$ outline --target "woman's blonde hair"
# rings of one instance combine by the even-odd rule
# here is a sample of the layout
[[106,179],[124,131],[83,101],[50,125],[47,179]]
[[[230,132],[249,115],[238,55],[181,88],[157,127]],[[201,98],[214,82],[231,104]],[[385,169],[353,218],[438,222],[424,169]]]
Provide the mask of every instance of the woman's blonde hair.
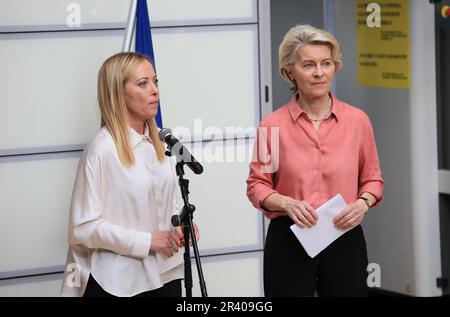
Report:
[[342,64],[340,46],[335,37],[330,33],[324,30],[313,27],[309,25],[297,25],[289,30],[286,34],[279,48],[279,70],[282,78],[291,83],[290,88],[295,94],[298,89],[296,81],[290,78],[289,73],[296,61],[298,56],[297,55],[299,48],[308,45],[327,45],[331,50],[331,56],[333,63],[334,61],[336,71],[342,68]]
[[[149,58],[143,55],[132,52],[122,52],[114,55],[108,58],[102,65],[98,74],[98,85],[97,89],[98,97],[98,101],[101,113],[101,127],[106,127],[112,136],[117,149],[120,160],[125,166],[130,166],[134,164],[135,160],[129,131],[129,127],[127,106],[125,100],[124,87],[129,77],[137,68],[142,62],[146,61],[153,65]],[[154,146],[157,155],[158,161],[163,162],[165,157],[165,147],[158,137],[158,129],[154,118],[146,122],[151,140]]]

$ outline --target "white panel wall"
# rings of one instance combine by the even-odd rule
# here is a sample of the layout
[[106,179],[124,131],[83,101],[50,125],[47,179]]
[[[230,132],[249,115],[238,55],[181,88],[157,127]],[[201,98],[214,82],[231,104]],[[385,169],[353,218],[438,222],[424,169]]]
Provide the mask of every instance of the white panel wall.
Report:
[[231,22],[235,23],[240,22],[257,22],[257,17],[256,8],[254,0],[229,0],[225,1],[219,0],[192,0],[188,1],[182,0],[151,0],[150,17],[153,23],[154,20],[157,26],[159,22],[164,21],[173,25],[188,24],[194,23],[215,24],[223,22],[227,23]]
[[0,68],[2,72],[0,83],[2,91],[0,95],[0,124],[2,132],[0,136],[0,150],[86,143],[99,127],[100,114],[96,100],[96,91],[97,73],[102,61],[120,49],[123,37],[122,31],[110,31],[94,32],[77,32],[0,35]]
[[9,162],[0,163],[0,201],[1,205],[0,238],[0,272],[14,271],[61,265],[65,263],[65,257],[67,250],[67,231],[69,203],[75,177],[75,172],[79,157],[74,158],[59,158]]
[[[203,258],[201,262],[208,295],[212,297],[256,297],[263,296],[262,288],[263,262],[262,252],[252,252],[254,253],[241,254],[233,256],[218,256]],[[194,260],[192,260],[193,284],[192,295],[195,297],[200,297],[201,293],[196,265]]]
[[[225,255],[202,258],[201,263],[202,268],[208,295],[214,297],[258,297],[263,295],[262,291],[263,287],[262,282],[263,267],[262,263],[263,253],[260,251],[235,255]],[[62,274],[55,274],[41,277],[21,278],[14,281],[10,280],[0,282],[0,297],[13,297],[17,296],[24,297],[58,297],[62,282]],[[193,283],[192,295],[195,297],[201,297],[198,274],[195,260],[191,259]],[[183,294],[185,294],[184,283],[183,285]]]
[[[96,83],[98,70],[103,60],[119,50],[123,36],[121,31],[89,31],[31,35],[4,35],[0,43],[1,54],[0,67],[3,71],[0,82],[3,92],[0,96],[0,104],[13,106],[0,108],[0,125],[4,133],[0,134],[0,151],[21,148],[87,143],[99,126],[99,112],[96,100]],[[257,123],[259,104],[257,50],[257,35],[255,26],[233,27],[180,28],[155,31],[154,41],[158,75],[160,80],[162,113],[164,126],[188,128],[193,133],[196,118],[200,133],[208,127],[217,127],[225,131],[227,127],[254,127]],[[32,130],[32,135],[23,125]],[[230,52],[229,47],[235,47]],[[226,51],[226,56],[220,57]]]
[[[56,273],[63,269],[67,247],[68,210],[78,158],[84,146],[99,128],[99,111],[96,102],[96,82],[98,69],[104,59],[121,49],[129,1],[113,0],[77,1],[81,9],[81,28],[69,28],[65,23],[68,1],[44,0],[0,1],[0,88],[0,296],[53,296],[59,293],[60,279]],[[208,0],[172,1],[152,0],[149,5],[153,29],[156,64],[160,81],[163,122],[168,127],[189,128],[199,142],[189,144],[205,165],[205,173],[197,177],[188,172],[191,183],[191,202],[198,207],[195,218],[200,227],[202,238],[199,244],[202,255],[228,254],[224,256],[205,257],[209,284],[215,294],[258,296],[262,294],[261,281],[262,215],[252,208],[245,195],[245,180],[247,176],[252,140],[202,143],[200,139],[223,139],[237,134],[219,134],[216,129],[225,132],[226,127],[255,127],[260,119],[261,89],[267,83],[259,74],[271,74],[259,68],[261,45],[267,45],[266,40],[260,42],[258,33],[263,28],[258,23],[257,0]],[[231,162],[212,162],[200,154],[209,152],[209,156],[221,153],[246,153]],[[217,275],[231,274],[234,288],[223,283]],[[249,137],[253,133],[240,133]],[[191,10],[200,7],[204,10]]]
[[2,0],[0,4],[0,30],[13,30],[22,29],[25,27],[37,29],[47,28],[49,26],[67,27],[66,22],[70,14],[75,12],[71,4],[79,5],[81,21],[81,25],[97,23],[115,23],[119,22],[123,24],[126,23],[130,0],[79,0],[75,1],[69,0],[16,0],[12,1],[8,0]]
[[186,127],[195,134],[194,127],[195,119],[200,119],[200,132],[208,127],[217,127],[225,131],[226,127],[240,126],[245,128],[257,126],[257,110],[259,106],[258,67],[257,52],[257,32],[256,25],[244,26],[233,26],[162,29],[155,32],[154,40],[156,65],[160,87],[163,122],[166,127]]
[[[262,248],[262,214],[254,209],[246,197],[246,181],[251,152],[253,147],[253,142],[248,142],[244,140],[229,140],[225,143],[220,141],[197,143],[192,152],[195,158],[202,162],[205,172],[198,176],[193,174],[186,168],[187,175],[190,180],[190,200],[196,207],[194,214],[195,221],[202,225],[201,238],[199,245],[202,255],[220,252]],[[232,143],[237,143],[235,147]]]
[[[118,27],[124,27],[128,16],[130,0],[35,0],[2,0],[0,4],[0,31],[43,29],[68,29],[73,28],[67,25],[67,21],[74,21],[70,16],[76,12],[80,12],[80,28],[89,28],[108,25]],[[211,24],[257,22],[257,9],[254,0],[229,0],[225,1],[219,0],[152,0],[148,2],[151,22],[152,26],[194,25],[205,24]]]
[[[0,227],[0,247],[1,253],[0,272],[6,272],[64,265],[66,253],[66,239],[69,204],[78,160],[78,153],[73,153],[76,157],[4,162],[0,164],[0,188],[5,189],[0,192],[2,208]],[[186,177],[190,179],[191,202],[198,208],[194,214],[195,220],[201,227],[201,239],[199,246],[202,256],[222,252],[262,249],[262,215],[255,211],[245,196],[248,166],[253,144],[244,140],[227,140],[227,145],[219,141],[196,144],[192,152],[203,164],[205,171],[201,176],[194,175],[186,167]]]
[[0,284],[0,297],[57,297],[59,296],[62,283],[62,274],[55,274],[42,277],[21,278],[19,279],[3,281]]

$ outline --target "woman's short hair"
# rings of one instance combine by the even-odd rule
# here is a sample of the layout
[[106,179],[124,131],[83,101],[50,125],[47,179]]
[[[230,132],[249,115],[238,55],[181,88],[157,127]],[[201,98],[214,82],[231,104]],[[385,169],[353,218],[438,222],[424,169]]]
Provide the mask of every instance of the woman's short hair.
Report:
[[342,68],[342,64],[340,46],[335,37],[330,33],[324,30],[316,28],[310,25],[297,25],[289,30],[284,37],[279,49],[279,70],[282,78],[291,83],[290,89],[295,93],[297,92],[297,85],[295,81],[290,79],[289,72],[297,60],[298,49],[306,45],[327,45],[331,50],[331,57],[335,65],[336,71]]
[[[101,127],[106,127],[112,136],[116,146],[120,160],[126,166],[131,166],[135,162],[129,131],[128,112],[125,98],[124,87],[129,77],[143,61],[149,62],[153,67],[153,64],[148,57],[138,53],[130,52],[123,52],[114,55],[105,60],[100,69],[98,75],[97,91],[98,101],[101,113]],[[155,148],[158,159],[161,163],[164,159],[165,146],[158,138],[158,130],[154,119],[147,121],[150,137]]]

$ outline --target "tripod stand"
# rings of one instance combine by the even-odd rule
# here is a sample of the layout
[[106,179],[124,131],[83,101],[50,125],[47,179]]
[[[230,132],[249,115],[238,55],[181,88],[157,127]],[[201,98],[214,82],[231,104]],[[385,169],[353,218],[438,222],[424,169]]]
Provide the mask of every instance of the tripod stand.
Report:
[[[182,226],[184,235],[184,246],[185,250],[184,255],[184,262],[185,278],[184,280],[186,292],[186,297],[192,297],[192,290],[193,284],[189,241],[191,237],[197,269],[202,297],[208,297],[200,260],[197,243],[195,236],[193,224],[193,213],[195,210],[195,206],[189,203],[189,188],[188,190],[189,180],[184,179],[184,168],[185,162],[177,158],[176,171],[179,180],[179,184],[184,205],[184,206],[179,216],[174,215],[171,220],[173,226]],[[167,156],[172,156],[172,150],[170,146],[168,146]]]

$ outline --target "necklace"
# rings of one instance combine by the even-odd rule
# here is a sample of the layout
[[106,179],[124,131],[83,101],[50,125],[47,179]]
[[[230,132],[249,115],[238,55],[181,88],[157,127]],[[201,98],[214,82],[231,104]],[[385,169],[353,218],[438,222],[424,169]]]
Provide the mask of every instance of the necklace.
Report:
[[308,118],[312,121],[315,122],[319,122],[328,119],[331,115],[331,106],[332,106],[331,102],[331,98],[328,98],[328,108],[327,113],[321,118],[313,119],[308,115],[310,114],[306,113]]

